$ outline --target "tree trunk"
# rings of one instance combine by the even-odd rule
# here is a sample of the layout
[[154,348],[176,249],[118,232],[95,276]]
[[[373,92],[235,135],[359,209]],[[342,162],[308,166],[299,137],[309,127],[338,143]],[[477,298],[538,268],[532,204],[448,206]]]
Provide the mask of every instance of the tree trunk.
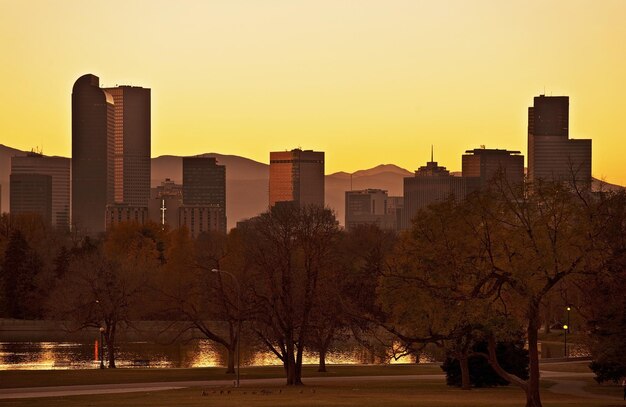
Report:
[[108,368],[116,368],[115,357],[116,352],[115,345],[115,341],[116,327],[115,323],[111,323],[113,324],[108,324],[107,329],[105,332],[104,338],[106,342],[108,361]]
[[107,350],[108,364],[108,368],[116,368],[115,355],[115,349],[114,342],[112,339],[108,339],[110,340],[107,340]]
[[318,372],[327,372],[326,367],[326,360],[325,362],[326,354],[326,349],[322,349],[319,353],[319,363]]
[[231,374],[235,373],[235,354],[236,346],[230,345],[232,346],[227,346],[227,369],[226,374]]
[[467,353],[459,353],[458,358],[461,370],[461,378],[462,382],[461,389],[464,390],[471,390],[470,375],[469,370],[468,357]]
[[539,379],[540,379],[538,355],[538,306],[534,310],[532,305],[529,314],[529,321],[527,331],[529,358],[529,374],[528,385],[526,391],[527,400],[526,407],[542,407],[540,396]]
[[294,342],[288,339],[287,341],[286,348],[287,352],[285,365],[287,378],[287,386],[298,385],[302,385],[301,376],[301,369],[298,369],[296,361],[295,348]]

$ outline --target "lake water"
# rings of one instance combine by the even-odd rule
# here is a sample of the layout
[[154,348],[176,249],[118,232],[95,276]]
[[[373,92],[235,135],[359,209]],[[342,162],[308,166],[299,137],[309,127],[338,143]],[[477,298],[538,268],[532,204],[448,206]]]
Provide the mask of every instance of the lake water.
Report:
[[[40,342],[0,342],[0,370],[94,369],[99,367],[99,343],[95,340],[91,342],[58,342],[54,341]],[[225,366],[227,362],[227,355],[224,348],[206,340],[193,340],[185,343],[164,345],[147,342],[126,342],[119,344],[116,361],[117,367],[139,367],[147,360],[150,367],[165,368],[180,368]],[[415,357],[404,356],[396,360],[385,355],[385,350],[375,352],[360,346],[345,346],[340,350],[336,350],[327,354],[326,363],[333,364],[415,363]],[[271,352],[248,349],[242,347],[241,366],[256,366],[279,365],[282,363]],[[318,355],[308,351],[304,357],[304,364],[318,364]],[[432,360],[424,356],[422,361]]]

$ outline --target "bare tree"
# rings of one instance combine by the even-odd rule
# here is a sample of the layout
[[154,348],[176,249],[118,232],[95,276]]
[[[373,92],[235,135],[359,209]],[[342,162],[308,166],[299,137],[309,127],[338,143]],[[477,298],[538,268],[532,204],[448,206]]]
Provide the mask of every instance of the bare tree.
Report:
[[255,330],[263,342],[283,363],[288,385],[301,385],[303,353],[311,334],[312,317],[318,296],[323,295],[319,285],[320,275],[331,271],[334,260],[332,254],[339,231],[337,222],[332,212],[328,209],[316,206],[299,207],[295,205],[284,204],[276,206],[269,211],[250,221],[245,247],[254,263],[253,274],[254,285],[252,285],[254,306],[256,310],[254,321]]

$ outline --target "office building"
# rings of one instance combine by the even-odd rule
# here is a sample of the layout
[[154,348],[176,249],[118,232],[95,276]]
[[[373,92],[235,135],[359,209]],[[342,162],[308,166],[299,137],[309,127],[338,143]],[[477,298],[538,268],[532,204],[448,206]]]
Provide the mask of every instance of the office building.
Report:
[[183,204],[179,210],[179,225],[188,227],[193,236],[204,231],[215,230],[226,232],[226,171],[225,166],[217,164],[216,158],[210,157],[196,156],[196,157],[183,157],[183,187],[182,192]]
[[541,180],[574,183],[588,187],[591,185],[591,159],[592,145],[590,139],[569,139],[569,96],[549,96],[541,95],[534,98],[534,105],[528,109],[528,180],[532,183]]
[[216,231],[226,233],[226,219],[220,206],[216,205],[182,205],[179,209],[179,217],[178,222],[181,227],[186,227],[192,237],[196,237],[200,234],[205,232]]
[[106,224],[106,229],[108,230],[112,227],[124,222],[131,222],[141,224],[147,223],[149,219],[148,212],[148,206],[144,207],[134,206],[121,203],[123,204],[115,204],[107,205],[105,218]]
[[308,150],[295,149],[290,151],[278,152],[270,152],[269,206],[273,206],[280,202],[293,202],[299,205],[315,205],[324,206],[324,152],[319,152]]
[[10,176],[10,210],[11,216],[22,214],[33,214],[41,216],[45,224],[52,225],[53,202],[52,189],[52,176],[43,174],[12,174]]
[[402,213],[402,222],[401,229],[409,229],[411,226],[411,221],[417,214],[420,209],[426,208],[430,205],[442,202],[452,197],[458,200],[464,199],[468,192],[468,184],[465,178],[451,175],[449,171],[444,167],[435,162],[432,160],[418,169],[413,177],[404,177],[404,207]]
[[395,212],[391,214],[388,210],[388,198],[387,191],[379,189],[367,189],[363,190],[345,191],[345,229],[350,230],[359,225],[372,224],[377,226],[382,229],[395,230],[396,226]]
[[482,189],[492,185],[494,181],[505,181],[505,187],[522,187],[524,179],[524,158],[519,151],[512,151],[500,149],[491,149],[482,148],[478,149],[468,150],[462,157],[462,176],[465,178],[475,178],[474,186]]
[[164,228],[167,227],[171,229],[175,229],[179,227],[179,209],[182,205],[183,187],[181,184],[177,184],[168,178],[158,186],[151,189],[151,196],[148,211],[149,209],[150,220],[160,225]]
[[99,78],[91,74],[87,74],[80,77],[74,84],[72,92],[72,225],[79,233],[89,235],[105,231],[105,215],[106,205],[114,203],[114,145],[115,118],[114,99],[110,94],[99,86]]
[[52,195],[51,224],[59,229],[68,230],[70,223],[70,159],[62,157],[48,157],[36,152],[31,152],[24,156],[15,156],[11,158],[11,174],[32,174],[47,175],[51,177],[51,191]]
[[114,104],[114,203],[119,204],[124,204],[140,208],[147,207],[150,196],[150,161],[151,139],[151,90],[147,88],[127,86],[119,86],[119,87],[103,89],[113,97]]

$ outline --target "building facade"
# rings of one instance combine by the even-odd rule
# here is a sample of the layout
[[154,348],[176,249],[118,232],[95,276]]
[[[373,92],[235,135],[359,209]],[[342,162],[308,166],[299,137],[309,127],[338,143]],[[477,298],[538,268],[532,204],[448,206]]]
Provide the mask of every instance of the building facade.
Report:
[[63,230],[67,230],[70,225],[70,159],[62,157],[48,157],[38,153],[32,152],[24,156],[14,156],[11,160],[11,174],[34,174],[47,175],[51,177],[52,208],[51,211],[51,225]]
[[466,178],[451,175],[449,171],[443,166],[439,166],[437,162],[431,161],[419,168],[413,177],[404,177],[404,207],[402,213],[401,229],[405,230],[410,228],[412,219],[418,214],[419,210],[452,197],[458,200],[464,199],[468,192],[468,184]]
[[45,224],[52,225],[53,201],[52,176],[43,174],[34,174],[30,173],[18,174],[10,174],[10,210],[11,216],[22,214],[33,214],[41,216]]
[[107,230],[114,226],[124,222],[134,222],[142,225],[148,222],[149,219],[147,207],[141,207],[124,204],[112,204],[106,206],[106,228]]
[[150,220],[160,225],[164,228],[176,229],[180,226],[179,219],[179,209],[182,205],[183,193],[183,188],[182,184],[177,184],[173,181],[169,179],[165,179],[160,186],[151,189],[151,198],[149,204],[149,210]]
[[540,181],[538,180],[574,183],[590,188],[592,178],[591,171],[591,163],[592,143],[590,139],[569,139],[569,96],[549,96],[541,95],[534,98],[534,105],[528,109],[528,180],[532,183]]
[[512,151],[501,149],[482,149],[467,150],[462,157],[462,176],[465,178],[475,178],[474,186],[482,189],[487,187],[500,177],[508,185],[505,187],[512,187],[517,188],[522,186],[524,181],[524,158],[519,151]]
[[[215,230],[226,233],[226,168],[222,165],[218,165],[216,159],[212,157],[183,157],[183,187],[182,191],[183,205],[179,210],[179,225],[187,227],[194,237],[194,232],[201,229],[195,225],[203,225],[202,231]],[[218,223],[209,220],[216,216],[220,219]],[[211,228],[215,227],[218,229],[206,229],[204,225]]]
[[114,101],[114,200],[116,204],[125,204],[138,207],[147,207],[150,196],[150,162],[151,140],[151,90],[147,88],[127,86],[103,89],[112,96]]
[[295,149],[290,151],[278,152],[270,152],[269,206],[273,206],[280,202],[293,202],[299,205],[315,205],[324,206],[324,165],[325,153],[308,150]]
[[382,229],[392,230],[396,230],[396,223],[395,212],[390,212],[388,206],[388,198],[387,191],[379,189],[367,189],[363,190],[345,191],[345,229],[351,230],[360,225],[372,224],[377,226]]

